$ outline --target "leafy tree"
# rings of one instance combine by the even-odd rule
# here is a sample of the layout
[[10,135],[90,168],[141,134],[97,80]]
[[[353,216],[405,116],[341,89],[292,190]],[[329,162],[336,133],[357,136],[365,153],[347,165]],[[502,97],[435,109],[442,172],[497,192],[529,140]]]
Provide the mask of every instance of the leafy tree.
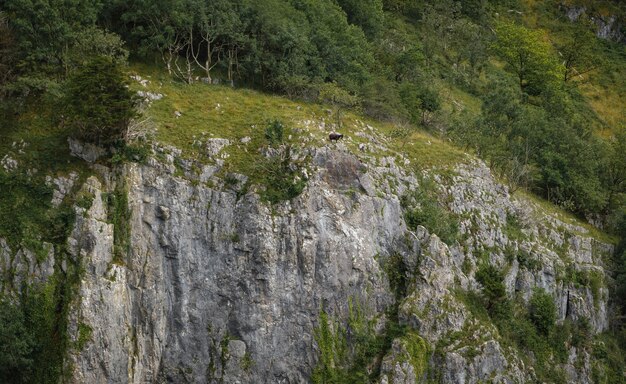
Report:
[[370,116],[378,119],[392,121],[399,119],[405,120],[408,114],[398,91],[398,84],[381,77],[377,77],[363,86],[360,95],[362,98],[362,107],[364,112]]
[[437,92],[429,88],[423,88],[419,95],[421,102],[420,106],[422,111],[422,124],[427,124],[429,121],[429,115],[430,115],[440,109],[440,101]]
[[344,109],[356,107],[359,103],[359,99],[353,95],[341,88],[334,82],[332,83],[325,83],[319,86],[318,100],[324,103],[330,104],[332,107],[332,114],[334,119],[335,129],[342,129],[342,121]]
[[67,67],[73,70],[82,65],[91,59],[98,56],[108,57],[120,65],[126,64],[129,53],[124,47],[124,43],[118,35],[104,30],[94,26],[90,26],[82,29],[76,33],[73,47],[66,55],[64,59]]
[[243,65],[246,69],[248,79],[262,86],[273,90],[280,91],[293,85],[294,80],[301,80],[301,76],[305,77],[307,83],[311,81],[313,73],[323,76],[327,75],[318,59],[315,47],[309,37],[310,31],[310,24],[304,12],[284,1],[276,0],[250,1],[245,3],[244,18],[249,19],[248,30],[251,40]]
[[186,81],[190,77],[189,68],[180,68],[178,61],[180,55],[189,50],[189,33],[193,28],[193,10],[195,3],[191,0],[135,0],[124,9],[121,19],[128,27],[131,33],[128,37],[136,42],[139,47],[139,52],[147,55],[155,51],[160,54],[169,74],[181,75]]
[[[228,57],[229,80],[232,80],[232,68],[235,56],[242,40],[243,25],[236,8],[237,2],[222,0],[208,2],[200,0],[195,8],[196,13],[193,27],[195,31],[190,32],[190,46],[192,56],[196,64],[205,71],[208,81],[212,82],[211,70],[220,63],[224,54]],[[198,60],[202,54],[205,60]],[[193,35],[197,35],[195,42]]]
[[562,61],[563,69],[562,78],[564,82],[570,81],[574,78],[580,78],[585,74],[593,71],[599,68],[602,64],[601,55],[597,55],[594,49],[596,45],[597,38],[587,25],[577,22],[565,27],[560,34],[560,38],[556,45],[560,57]]
[[33,336],[26,326],[23,312],[18,305],[5,298],[0,298],[0,380],[5,383],[27,383],[31,379],[30,374],[33,364],[32,354],[34,346],[34,341]]
[[408,16],[414,18],[418,18],[423,5],[423,1],[408,0],[383,0],[383,9],[387,11],[393,12],[401,15]]
[[454,22],[451,26],[452,39],[450,43],[451,49],[449,55],[452,59],[453,63],[457,70],[461,70],[469,67],[470,72],[474,75],[482,66],[487,59],[488,47],[489,42],[488,35],[484,34],[482,27],[466,19],[461,19]]
[[4,85],[9,82],[13,75],[13,63],[15,55],[14,39],[9,26],[8,20],[4,12],[0,11],[0,99],[2,99]]
[[381,30],[384,23],[383,4],[382,0],[338,0],[339,4],[346,13],[348,17],[348,21],[352,24],[359,25],[368,36],[376,36]]
[[100,1],[92,0],[4,0],[2,6],[8,17],[9,23],[15,40],[17,57],[17,71],[22,75],[42,76],[63,72],[67,73],[67,53],[73,46],[77,35],[83,28],[94,25],[101,6]]
[[489,0],[465,0],[461,2],[461,12],[473,20],[478,21],[482,21],[486,18],[487,14]]
[[426,55],[430,57],[443,54],[445,55],[449,53],[454,38],[454,25],[461,19],[461,3],[450,0],[443,0],[435,2],[426,2],[422,9],[421,23],[424,30],[422,34],[424,47]]
[[538,30],[531,30],[511,22],[498,22],[495,29],[496,40],[493,46],[496,53],[506,62],[508,66],[517,76],[520,88],[527,93],[537,94],[547,87],[555,87],[555,82],[563,71],[562,66],[558,63],[553,55],[551,46],[544,40],[542,32]]
[[390,78],[397,82],[402,82],[406,81],[410,82],[418,80],[424,71],[425,58],[422,45],[415,27],[397,18],[385,18],[385,27],[379,36],[371,46],[375,51],[375,59],[379,69],[389,68],[390,74]]
[[65,106],[66,104],[65,116],[67,124],[72,127],[77,137],[100,145],[109,145],[125,137],[129,121],[136,115],[135,108],[135,97],[128,87],[128,81],[118,65],[109,58],[100,57],[90,61],[81,68],[68,80],[66,87]]
[[535,289],[529,303],[530,304],[529,313],[530,319],[540,333],[545,335],[549,335],[554,327],[556,319],[556,306],[551,295],[550,295],[542,289]]
[[359,27],[349,24],[346,15],[341,8],[332,1],[326,0],[296,0],[294,6],[305,14],[310,23],[309,40],[313,43],[317,53],[314,59],[322,68],[321,72],[315,71],[311,73],[314,77],[320,76],[324,82],[336,81],[339,86],[351,92],[356,92],[371,79],[371,71],[374,65],[372,50],[363,32]]

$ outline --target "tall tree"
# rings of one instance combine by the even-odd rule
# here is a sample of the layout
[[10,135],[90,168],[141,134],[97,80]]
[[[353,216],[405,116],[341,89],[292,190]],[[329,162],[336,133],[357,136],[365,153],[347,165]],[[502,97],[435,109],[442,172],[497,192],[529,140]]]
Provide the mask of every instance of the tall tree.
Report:
[[4,0],[3,4],[15,41],[17,56],[16,70],[22,75],[31,75],[37,77],[47,74],[67,73],[68,66],[67,54],[74,44],[77,34],[81,32],[83,28],[94,25],[101,6],[100,2],[96,0]]
[[384,25],[383,0],[338,0],[338,3],[346,13],[350,23],[360,26],[369,37],[373,37],[379,34]]
[[[232,81],[233,71],[237,53],[243,40],[243,24],[239,16],[238,2],[226,0],[216,0],[209,2],[201,0],[195,9],[196,13],[193,28],[190,32],[190,44],[192,56],[197,65],[205,71],[208,81],[212,82],[211,70],[219,64],[225,54],[228,61],[228,79]],[[197,37],[194,42],[194,33]]]
[[595,70],[601,66],[601,55],[594,54],[594,48],[597,38],[589,28],[577,22],[567,27],[561,32],[559,40],[556,45],[559,54],[562,61],[562,78],[565,83],[576,77],[580,78],[585,74]]
[[126,9],[122,16],[122,21],[131,26],[131,38],[138,42],[140,52],[146,54],[156,51],[161,54],[162,59],[167,69],[169,74],[182,74],[184,78],[188,76],[186,69],[180,69],[178,60],[181,54],[189,50],[189,32],[193,27],[194,2],[190,0],[134,0],[128,4]]
[[9,82],[13,75],[14,66],[13,63],[15,56],[15,41],[9,28],[8,20],[5,13],[0,11],[0,99],[2,99],[4,95],[3,89],[5,84]]
[[556,59],[551,46],[544,38],[543,33],[538,30],[531,30],[511,22],[498,22],[495,29],[496,40],[493,46],[496,53],[506,62],[508,66],[517,76],[520,88],[528,93],[538,94],[547,86],[554,86],[555,80],[559,79],[563,69]]
[[136,115],[135,108],[135,96],[128,87],[127,76],[122,72],[118,64],[106,57],[99,57],[88,62],[72,75],[66,85],[65,112],[67,124],[73,128],[76,136],[82,139],[101,145],[112,145],[118,140],[125,140],[129,122]]

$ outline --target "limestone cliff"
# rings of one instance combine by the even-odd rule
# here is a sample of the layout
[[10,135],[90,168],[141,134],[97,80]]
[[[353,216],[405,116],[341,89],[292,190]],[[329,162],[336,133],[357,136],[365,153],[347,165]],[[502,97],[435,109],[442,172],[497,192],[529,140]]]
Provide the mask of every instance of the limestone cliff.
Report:
[[[69,333],[75,347],[70,350],[67,381],[75,383],[308,383],[325,351],[318,337],[322,319],[330,318],[334,332],[342,328],[351,346],[349,322],[356,305],[374,333],[383,334],[394,322],[404,330],[365,367],[379,383],[474,383],[483,382],[522,383],[535,379],[534,363],[509,344],[489,320],[478,317],[464,298],[464,292],[479,292],[481,287],[474,277],[480,265],[491,264],[503,271],[507,295],[527,303],[536,287],[547,291],[557,305],[557,323],[586,319],[593,334],[607,330],[609,314],[604,261],[613,247],[595,239],[586,228],[550,212],[529,197],[510,194],[507,188],[497,182],[483,163],[472,159],[448,169],[419,171],[402,155],[379,157],[371,150],[353,151],[342,143],[303,149],[310,160],[307,170],[308,183],[297,198],[273,205],[264,202],[254,189],[248,189],[246,175],[231,174],[225,181],[219,162],[207,165],[179,159],[176,148],[154,146],[154,154],[143,164],[129,163],[111,168],[94,165],[94,174],[80,188],[91,204],[75,205],[76,219],[68,244],[69,253],[81,266],[80,282],[70,310]],[[458,236],[447,244],[421,224],[413,227],[406,220],[410,205],[405,197],[423,190],[426,183],[433,185],[440,205],[458,220]],[[14,279],[47,279],[55,262],[53,251],[41,263],[26,252],[13,253],[5,243],[1,245],[0,269],[13,271]],[[567,360],[552,362],[572,382],[592,382],[593,363],[588,349],[579,349],[566,340]],[[227,143],[212,149],[217,156]]]

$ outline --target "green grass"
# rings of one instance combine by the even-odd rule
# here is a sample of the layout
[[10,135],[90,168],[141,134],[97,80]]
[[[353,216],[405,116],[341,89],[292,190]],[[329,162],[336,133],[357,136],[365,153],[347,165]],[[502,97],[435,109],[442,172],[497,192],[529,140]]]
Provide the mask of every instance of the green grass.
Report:
[[43,257],[42,241],[53,243],[63,242],[73,221],[71,205],[71,197],[56,208],[51,205],[53,187],[46,182],[46,176],[66,176],[73,172],[78,175],[74,190],[68,194],[71,196],[91,172],[82,160],[70,156],[67,140],[68,131],[51,117],[51,107],[44,105],[29,106],[29,110],[17,120],[7,121],[0,121],[0,159],[7,155],[19,162],[15,170],[7,172],[0,167],[0,213],[2,217],[12,219],[0,221],[0,238],[4,238],[15,252],[23,244]]
[[[203,150],[197,141],[212,138],[225,138],[234,143],[224,151],[228,153],[227,168],[251,176],[255,171],[251,166],[259,158],[256,149],[264,145],[264,129],[269,121],[279,119],[290,130],[291,138],[285,141],[298,145],[306,138],[308,146],[321,146],[328,143],[328,135],[333,129],[330,125],[336,120],[330,114],[330,107],[315,103],[297,102],[281,97],[247,89],[234,89],[227,86],[209,85],[201,83],[187,84],[175,81],[158,69],[137,64],[130,70],[151,81],[147,89],[136,83],[132,86],[139,90],[147,90],[164,94],[164,98],[153,103],[146,113],[157,127],[156,140],[182,149],[185,157],[208,161],[203,155]],[[449,167],[467,158],[461,151],[419,129],[410,129],[408,137],[394,138],[394,133],[398,128],[397,124],[377,122],[364,117],[353,111],[345,111],[342,117],[342,126],[339,130],[349,139],[342,142],[352,151],[358,153],[359,143],[369,144],[369,140],[355,134],[360,131],[371,134],[367,126],[374,127],[379,140],[391,151],[378,151],[372,155],[376,157],[392,155],[399,150],[404,153],[412,163],[424,169],[431,167]],[[252,140],[246,145],[239,143],[245,136]],[[177,119],[175,110],[183,114]],[[325,128],[320,127],[322,122],[327,124]]]
[[[626,98],[626,67],[624,63],[626,59],[626,50],[621,43],[607,42],[598,38],[594,53],[598,58],[598,63],[604,63],[601,67],[578,78],[574,78],[571,83],[576,85],[583,97],[585,102],[591,109],[593,116],[595,130],[598,135],[606,138],[611,136],[626,125],[626,115],[623,102]],[[558,32],[570,23],[564,16],[562,12],[557,10],[557,1],[547,6],[547,2],[532,0],[526,0],[522,2],[525,9],[523,20],[534,28],[541,28],[545,30],[547,39],[551,41],[559,41]],[[566,0],[559,3],[574,6],[585,6],[590,14],[606,16],[612,15],[624,17],[626,13],[626,7],[618,2],[609,0]]]

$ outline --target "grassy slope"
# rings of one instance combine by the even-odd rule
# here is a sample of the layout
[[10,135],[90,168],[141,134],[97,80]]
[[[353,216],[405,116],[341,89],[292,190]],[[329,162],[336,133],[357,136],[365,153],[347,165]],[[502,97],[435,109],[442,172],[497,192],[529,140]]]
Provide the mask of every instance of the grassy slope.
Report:
[[[239,90],[224,86],[218,86],[195,83],[191,85],[173,81],[164,73],[144,66],[134,65],[131,71],[151,81],[146,88],[136,83],[132,87],[164,94],[164,98],[153,103],[145,112],[157,128],[156,139],[161,143],[171,145],[183,150],[183,157],[210,162],[203,153],[203,147],[193,144],[211,138],[226,138],[237,142],[244,137],[250,137],[253,141],[247,146],[238,144],[229,146],[227,150],[229,156],[225,164],[228,170],[245,174],[250,177],[253,182],[264,175],[259,175],[255,163],[261,156],[258,151],[249,149],[262,147],[265,124],[270,120],[281,119],[291,130],[291,143],[299,143],[309,139],[308,146],[322,146],[328,143],[327,134],[333,129],[319,126],[320,121],[330,122],[329,107],[317,104],[296,102],[285,98],[250,90]],[[402,153],[419,169],[437,168],[442,171],[449,170],[459,163],[468,161],[471,157],[449,143],[439,139],[422,130],[412,129],[409,137],[396,137],[397,126],[391,123],[375,122],[351,112],[344,114],[342,131],[347,137],[346,145],[354,153],[358,153],[358,143],[369,143],[368,139],[354,135],[358,132],[367,132],[367,124],[375,129],[376,135],[390,151],[376,154],[378,157]],[[542,210],[564,221],[587,229],[589,235],[603,242],[616,243],[616,239],[581,221],[571,214],[536,196],[519,190],[515,197],[532,202]],[[437,85],[443,96],[444,109],[467,108],[472,114],[480,110],[479,100],[459,89],[444,83]],[[178,118],[173,114],[179,110],[183,115]]]
[[[158,141],[175,146],[183,150],[183,156],[203,160],[202,148],[195,145],[193,141],[213,137],[237,141],[250,136],[253,149],[260,147],[263,141],[265,127],[270,120],[279,119],[290,129],[292,136],[289,141],[296,143],[307,141],[307,145],[320,146],[328,143],[328,134],[333,131],[335,118],[331,116],[330,107],[318,104],[297,102],[281,97],[250,90],[238,90],[225,86],[208,85],[199,83],[188,85],[173,81],[164,74],[141,66],[135,66],[132,71],[151,81],[146,88],[138,84],[133,85],[138,89],[147,90],[165,95],[163,99],[154,102],[146,113],[155,125],[157,130],[156,137]],[[376,122],[352,112],[344,112],[342,118],[342,126],[340,131],[346,135],[346,146],[356,153],[359,143],[369,144],[369,140],[355,133],[368,131],[368,124],[384,135],[384,146],[392,150],[402,149],[413,163],[421,167],[447,167],[467,158],[460,150],[422,131],[410,129],[409,137],[398,137],[394,134],[399,128],[391,123]],[[234,145],[227,150],[230,156],[228,162],[234,171],[245,173],[251,171],[247,165],[259,155],[248,146]],[[182,115],[177,118],[174,111],[179,111]],[[393,151],[376,155],[392,155]]]
[[[626,97],[626,46],[598,39],[596,53],[603,65],[596,70],[573,79],[572,83],[577,85],[586,102],[596,114],[597,121],[596,132],[603,137],[609,137],[620,129],[626,128],[626,110],[623,105]],[[570,23],[563,18],[557,18],[545,2],[534,0],[523,0],[522,5],[524,14],[522,18],[527,25],[533,28],[540,28],[546,32],[546,38],[551,41],[556,41],[558,37],[558,31],[563,29],[564,24]],[[573,6],[585,6],[591,13],[605,16],[626,14],[626,6],[614,1],[567,0],[562,3]]]
[[6,219],[0,221],[0,238],[4,238],[10,245],[15,246],[24,241],[34,244],[43,241],[55,241],[55,225],[61,210],[68,210],[67,204],[57,208],[51,206],[52,187],[46,183],[46,177],[67,176],[74,171],[79,177],[76,186],[90,174],[85,162],[70,155],[67,140],[67,131],[52,121],[48,112],[40,106],[30,108],[35,112],[24,114],[18,121],[4,122],[0,135],[0,160],[6,155],[20,164],[15,172],[7,173],[0,167],[0,216]]

